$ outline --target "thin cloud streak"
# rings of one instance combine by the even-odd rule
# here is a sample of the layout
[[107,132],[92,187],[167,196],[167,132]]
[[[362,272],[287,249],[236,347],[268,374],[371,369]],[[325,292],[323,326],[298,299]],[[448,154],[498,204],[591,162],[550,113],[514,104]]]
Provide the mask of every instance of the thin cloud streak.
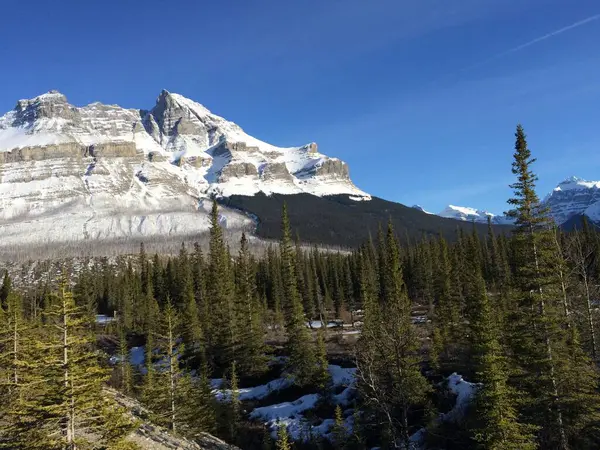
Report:
[[541,42],[579,27],[600,19],[600,13],[599,13],[559,29],[551,32],[520,45],[497,54],[485,60],[470,66],[462,70],[462,72],[471,70],[480,67],[489,63],[520,51]]

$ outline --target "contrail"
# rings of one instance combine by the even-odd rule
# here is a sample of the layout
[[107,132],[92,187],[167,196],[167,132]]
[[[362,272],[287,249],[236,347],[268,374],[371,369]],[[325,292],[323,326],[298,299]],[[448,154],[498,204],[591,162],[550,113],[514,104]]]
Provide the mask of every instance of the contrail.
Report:
[[594,21],[600,19],[600,14],[597,14],[576,22],[572,24],[551,32],[525,43],[495,55],[483,61],[463,69],[465,71],[484,65],[490,62],[522,50],[543,41],[573,29]]

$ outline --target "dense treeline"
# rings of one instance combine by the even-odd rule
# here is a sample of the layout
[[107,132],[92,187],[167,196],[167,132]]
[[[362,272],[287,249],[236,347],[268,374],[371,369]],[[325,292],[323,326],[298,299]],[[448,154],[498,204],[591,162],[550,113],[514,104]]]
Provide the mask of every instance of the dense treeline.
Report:
[[[424,236],[431,237],[441,235],[450,240],[454,240],[457,227],[469,232],[475,227],[482,236],[486,234],[486,225],[481,223],[472,224],[425,213],[413,207],[375,197],[367,201],[356,200],[356,197],[344,194],[320,196],[305,193],[291,195],[259,193],[251,196],[234,195],[219,200],[224,206],[246,212],[256,218],[256,235],[266,240],[281,240],[280,218],[283,204],[287,205],[291,226],[302,238],[303,242],[331,246],[335,248],[354,249],[376,234],[379,225],[391,219],[400,240],[404,245],[409,240],[418,241]],[[494,225],[496,232],[507,232],[510,227],[506,226]]]
[[[584,222],[582,229],[563,234],[552,222],[535,193],[536,176],[531,170],[532,158],[521,126],[517,128],[514,158],[514,196],[509,200],[516,225],[511,235],[498,235],[490,225],[487,236],[459,229],[454,240],[426,237],[402,246],[391,221],[354,252],[338,253],[303,248],[293,235],[285,207],[282,216],[282,241],[257,257],[250,252],[248,238],[242,236],[237,253],[231,254],[219,223],[218,204],[213,205],[209,251],[182,246],[177,257],[149,256],[142,245],[138,255],[115,266],[105,261],[86,267],[70,285],[64,280],[58,288],[15,291],[7,274],[0,290],[0,359],[0,448],[86,448],[85,440],[102,442],[93,448],[125,448],[122,438],[133,426],[118,408],[102,396],[102,384],[108,382],[126,394],[140,399],[152,413],[151,420],[191,439],[207,430],[245,448],[274,448],[269,433],[250,421],[236,393],[240,384],[255,385],[268,378],[273,354],[284,355],[285,369],[300,392],[327,392],[329,376],[324,332],[312,330],[311,321],[342,321],[360,327],[360,338],[350,351],[356,364],[356,401],[352,432],[342,426],[342,411],[337,407],[331,441],[308,442],[307,448],[412,448],[415,433],[425,427],[423,448],[468,449],[591,449],[600,447],[600,405],[598,361],[598,289],[600,285],[600,234]],[[454,371],[479,384],[475,397],[457,424],[439,420],[439,412],[449,411],[449,401],[439,382]],[[210,379],[220,377],[232,394],[222,402],[214,401]],[[142,370],[131,365],[128,352],[133,344],[145,346],[145,363]],[[291,444],[284,427],[280,428],[276,448],[302,448],[301,443]],[[99,312],[115,319],[102,325],[92,320]],[[111,367],[97,348],[108,349],[114,354]]]

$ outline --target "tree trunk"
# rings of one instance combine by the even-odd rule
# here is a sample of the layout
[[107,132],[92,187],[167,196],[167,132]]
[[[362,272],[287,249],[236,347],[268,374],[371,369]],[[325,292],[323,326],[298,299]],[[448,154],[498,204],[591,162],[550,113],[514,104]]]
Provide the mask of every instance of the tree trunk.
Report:
[[16,308],[14,308],[14,319],[13,342],[13,382],[16,390],[19,381],[18,374],[17,363],[18,359],[17,354],[18,356],[18,339],[19,341],[17,313]]
[[65,417],[66,427],[65,433],[66,435],[66,448],[69,450],[76,450],[75,442],[74,411],[74,402],[72,384],[70,378],[71,375],[68,368],[69,360],[68,325],[68,314],[64,288],[62,294],[62,305],[63,309],[62,313],[63,323],[63,356],[64,386],[67,397],[67,405],[68,409],[66,419]]
[[586,297],[587,316],[588,322],[589,333],[590,333],[592,357],[595,363],[597,360],[597,347],[595,333],[595,326],[593,314],[593,307],[590,293],[589,282],[586,274],[583,279]]
[[175,392],[175,375],[173,347],[174,343],[173,336],[173,328],[172,319],[170,316],[168,319],[168,355],[169,361],[170,395],[171,423],[171,427],[172,431],[176,432],[176,415]]

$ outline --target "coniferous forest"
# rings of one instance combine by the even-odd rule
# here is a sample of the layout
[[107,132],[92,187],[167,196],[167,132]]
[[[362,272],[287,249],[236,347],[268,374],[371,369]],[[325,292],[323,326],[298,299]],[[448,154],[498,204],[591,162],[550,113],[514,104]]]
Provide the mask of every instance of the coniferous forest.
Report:
[[[283,210],[281,243],[256,252],[244,234],[233,255],[219,225],[218,204],[212,208],[209,250],[182,245],[178,255],[147,255],[142,244],[138,254],[114,262],[97,258],[76,272],[66,263],[60,277],[16,284],[6,272],[0,291],[0,449],[143,449],[125,438],[140,424],[118,398],[134,398],[144,409],[144,420],[193,441],[207,432],[243,449],[416,449],[555,450],[600,448],[599,338],[600,232],[584,222],[581,229],[565,232],[555,226],[536,193],[535,160],[528,147],[523,129],[518,125],[515,136],[512,195],[508,202],[516,225],[506,234],[497,234],[490,223],[488,234],[458,230],[454,239],[424,237],[400,244],[403,231],[383,222],[378,233],[357,248],[340,253],[302,245]],[[270,405],[296,402],[298,398],[315,400],[302,416],[307,433],[300,435],[287,421],[270,421],[256,412]],[[352,370],[353,382],[337,385],[332,367]],[[277,379],[284,386],[253,397],[248,391]],[[470,390],[449,389],[453,379]]]

